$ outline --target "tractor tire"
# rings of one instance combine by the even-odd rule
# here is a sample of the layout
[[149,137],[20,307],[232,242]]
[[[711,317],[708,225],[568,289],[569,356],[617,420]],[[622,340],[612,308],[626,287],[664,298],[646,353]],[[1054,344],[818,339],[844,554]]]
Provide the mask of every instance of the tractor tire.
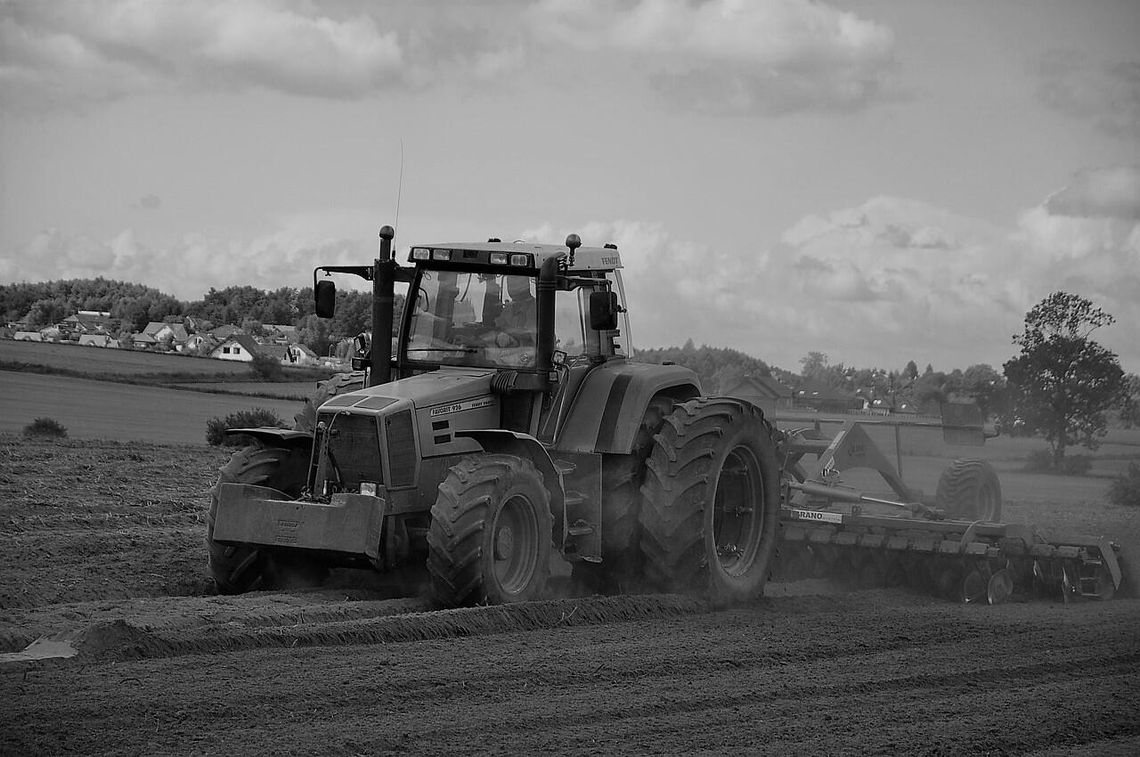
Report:
[[642,418],[631,452],[624,455],[605,455],[602,461],[601,506],[601,564],[581,561],[572,564],[572,580],[593,593],[614,594],[634,589],[638,580],[640,557],[638,545],[640,490],[645,478],[645,464],[652,448],[653,438],[660,430],[667,416],[672,412],[674,400],[659,396],[651,400]]
[[466,457],[450,469],[446,478],[439,486],[437,499],[431,510],[431,522],[427,538],[429,550],[427,565],[435,601],[443,607],[520,602],[543,598],[549,576],[552,547],[552,518],[549,495],[541,475],[530,460],[507,454],[483,454]]
[[331,397],[364,388],[365,382],[365,371],[353,371],[346,373],[339,373],[324,381],[318,382],[316,391],[309,397],[305,399],[304,408],[294,416],[294,429],[312,434],[315,430],[317,409]]
[[1001,517],[1002,499],[1000,483],[996,472],[988,462],[976,459],[957,459],[941,474],[936,491],[937,506],[945,510],[948,518],[959,520],[998,522]]
[[680,404],[665,421],[648,460],[640,510],[641,546],[646,578],[660,591],[696,591],[719,605],[759,597],[767,580],[777,545],[780,487],[773,431],[759,409],[737,400],[700,398]]
[[[319,581],[324,575],[324,568],[299,558],[277,560],[264,549],[251,545],[220,544],[214,541],[213,534],[218,504],[217,487],[211,489],[211,503],[207,523],[208,566],[220,594],[237,594],[260,589],[269,589],[296,575],[304,575],[308,581]],[[220,471],[218,483],[241,483],[271,487],[294,497],[299,496],[305,484],[309,458],[307,445],[288,448],[271,445],[256,439],[252,445],[236,452]]]

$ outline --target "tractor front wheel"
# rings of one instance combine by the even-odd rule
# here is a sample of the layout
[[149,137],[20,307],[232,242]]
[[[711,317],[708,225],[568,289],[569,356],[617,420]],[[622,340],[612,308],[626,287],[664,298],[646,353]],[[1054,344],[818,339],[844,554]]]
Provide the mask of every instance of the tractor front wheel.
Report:
[[[217,486],[211,490],[211,502],[207,522],[207,544],[209,569],[220,594],[238,594],[253,590],[273,588],[301,568],[300,560],[290,561],[287,566],[280,566],[266,550],[247,544],[223,544],[214,541],[213,534],[218,505]],[[239,483],[271,487],[294,497],[299,496],[304,486],[308,466],[309,448],[303,445],[289,448],[270,445],[256,439],[252,445],[236,452],[220,471],[218,483]],[[324,567],[312,565],[309,571],[317,581],[324,573]]]
[[761,594],[769,573],[776,546],[779,502],[779,475],[771,429],[758,408],[735,400],[700,398],[681,404],[665,421],[649,457],[640,510],[641,544],[646,578],[660,590],[701,592],[717,603],[747,600]]
[[544,594],[550,570],[552,521],[549,496],[541,475],[530,460],[507,454],[486,454],[466,458],[451,468],[439,489],[427,538],[429,548],[428,567],[435,600],[444,607],[482,604],[498,604],[540,599]]

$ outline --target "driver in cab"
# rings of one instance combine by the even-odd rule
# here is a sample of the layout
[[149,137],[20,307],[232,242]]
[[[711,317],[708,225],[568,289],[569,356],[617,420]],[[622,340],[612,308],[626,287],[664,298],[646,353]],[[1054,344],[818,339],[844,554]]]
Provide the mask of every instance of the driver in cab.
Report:
[[515,347],[525,344],[533,344],[536,327],[536,301],[531,292],[531,282],[529,277],[507,275],[506,281],[509,300],[495,319],[495,325],[498,331],[495,341],[499,347]]

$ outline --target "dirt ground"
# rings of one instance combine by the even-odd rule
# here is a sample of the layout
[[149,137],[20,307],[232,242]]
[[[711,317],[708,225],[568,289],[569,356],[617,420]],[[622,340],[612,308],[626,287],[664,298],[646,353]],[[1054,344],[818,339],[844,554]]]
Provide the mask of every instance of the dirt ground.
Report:
[[[0,435],[0,653],[0,754],[517,753],[636,754],[705,753],[1140,754],[1140,601],[959,605],[898,589],[842,593],[822,581],[771,586],[767,597],[745,607],[714,611],[694,598],[674,596],[574,597],[510,606],[434,611],[418,597],[398,597],[380,576],[338,570],[324,590],[215,597],[205,572],[203,536],[207,492],[229,453],[196,445],[177,446],[109,441],[27,442]],[[1137,514],[1097,502],[1066,503],[1017,497],[1007,491],[1008,514],[1055,529],[1099,531],[1126,544],[1129,556],[1140,542]],[[22,661],[15,654],[37,640],[72,657]]]

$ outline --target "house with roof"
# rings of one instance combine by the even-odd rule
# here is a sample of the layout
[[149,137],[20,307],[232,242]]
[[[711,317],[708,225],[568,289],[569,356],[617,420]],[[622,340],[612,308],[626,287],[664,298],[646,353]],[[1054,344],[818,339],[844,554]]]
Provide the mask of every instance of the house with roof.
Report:
[[78,338],[78,344],[81,346],[88,346],[106,348],[116,348],[120,345],[108,334],[104,333],[81,333]]
[[724,392],[728,396],[739,397],[750,401],[767,411],[772,411],[778,409],[790,409],[793,404],[793,391],[771,376],[744,376],[741,380]]
[[148,350],[153,350],[157,345],[157,340],[151,335],[145,332],[139,332],[131,335],[130,339],[131,349]]
[[173,349],[181,351],[189,335],[183,323],[149,322],[142,333],[152,337],[155,345],[161,345],[168,342]]
[[256,354],[265,354],[265,347],[257,343],[252,336],[242,333],[233,335],[222,341],[209,352],[209,357],[217,359],[246,362],[251,362]]
[[219,343],[211,335],[198,333],[189,335],[184,343],[181,351],[189,353],[205,355],[209,353]]
[[237,334],[242,334],[246,333],[240,327],[228,324],[213,329],[209,334],[220,343],[224,342]]
[[289,344],[286,349],[286,355],[282,362],[285,365],[300,366],[308,366],[320,364],[321,360],[319,356],[306,346],[302,344]]
[[852,392],[847,392],[821,383],[808,381],[794,392],[794,403],[796,407],[810,408],[821,412],[844,413],[854,410],[861,410],[863,406],[863,399],[857,396]]
[[89,333],[106,333],[112,320],[110,312],[102,311],[79,310],[78,312],[63,319],[63,324],[69,331],[80,334]]
[[281,344],[279,345],[296,344],[299,340],[296,327],[292,325],[280,324],[262,324],[267,336],[262,341],[266,343]]

